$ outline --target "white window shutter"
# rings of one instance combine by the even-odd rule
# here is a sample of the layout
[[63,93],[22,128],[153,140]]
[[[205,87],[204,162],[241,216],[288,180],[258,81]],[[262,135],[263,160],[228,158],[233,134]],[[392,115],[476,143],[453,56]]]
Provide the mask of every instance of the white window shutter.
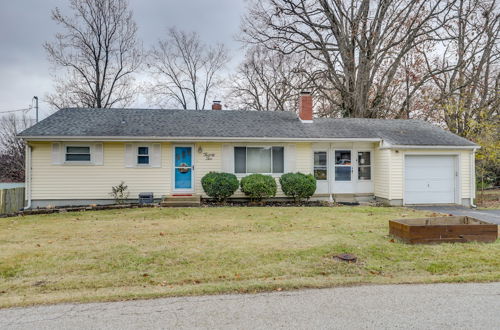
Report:
[[228,173],[234,173],[234,148],[233,146],[228,144],[224,144],[223,146],[222,144],[222,158],[221,156],[222,171]]
[[161,144],[159,143],[154,143],[152,146],[151,165],[153,167],[161,167]]
[[284,167],[285,173],[291,173],[296,171],[296,146],[293,144],[289,144],[285,146],[285,156],[284,154],[285,165]]
[[125,167],[134,167],[135,165],[135,160],[134,162],[135,157],[133,156],[135,156],[133,144],[125,144]]
[[52,143],[52,164],[57,165],[62,164],[63,154],[62,156],[63,150],[62,152],[62,147],[61,143],[57,142],[53,142],[55,143]]
[[101,143],[97,143],[93,145],[92,156],[93,161],[94,165],[103,165],[103,144]]

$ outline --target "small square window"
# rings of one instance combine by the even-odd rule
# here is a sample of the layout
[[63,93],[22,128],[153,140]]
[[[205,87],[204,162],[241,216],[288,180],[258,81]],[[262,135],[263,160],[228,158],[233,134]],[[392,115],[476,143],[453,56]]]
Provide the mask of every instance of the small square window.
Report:
[[358,161],[359,165],[364,166],[371,165],[370,158],[370,152],[358,152]]
[[142,146],[137,148],[137,164],[140,165],[148,165],[150,160],[149,159],[149,147],[146,147]]

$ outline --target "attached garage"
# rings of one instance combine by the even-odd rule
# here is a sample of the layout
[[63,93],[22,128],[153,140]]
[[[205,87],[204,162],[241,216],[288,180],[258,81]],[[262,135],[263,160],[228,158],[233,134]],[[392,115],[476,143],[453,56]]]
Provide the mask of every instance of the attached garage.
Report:
[[404,204],[450,204],[457,203],[458,171],[457,156],[451,155],[406,155],[405,160]]

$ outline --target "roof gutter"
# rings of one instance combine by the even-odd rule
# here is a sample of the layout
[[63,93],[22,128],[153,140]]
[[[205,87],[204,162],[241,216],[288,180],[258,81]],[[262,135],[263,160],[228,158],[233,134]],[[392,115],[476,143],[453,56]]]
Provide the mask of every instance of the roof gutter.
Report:
[[445,145],[393,145],[385,142],[380,144],[380,149],[457,149],[474,150],[474,151],[481,148],[481,146],[467,146]]
[[268,137],[165,137],[137,136],[125,136],[121,137],[105,136],[94,136],[90,137],[86,136],[18,136],[27,141],[105,141],[114,142],[137,141],[145,142],[150,141],[177,142],[195,141],[212,142],[236,142],[259,141],[284,142],[313,142],[320,141],[333,142],[337,141],[362,142],[380,142],[381,138],[290,138]]

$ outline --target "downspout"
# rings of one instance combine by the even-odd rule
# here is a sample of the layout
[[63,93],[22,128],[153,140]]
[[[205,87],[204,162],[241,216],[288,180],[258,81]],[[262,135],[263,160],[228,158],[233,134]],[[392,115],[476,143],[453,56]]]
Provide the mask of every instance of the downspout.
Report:
[[32,208],[31,207],[31,165],[32,147],[28,144],[26,144],[25,159],[25,194],[27,202],[27,205],[23,208],[24,210]]
[[331,143],[330,143],[328,148],[327,157],[327,174],[328,188],[329,202],[332,203],[334,202],[333,197],[331,191],[332,178],[331,163],[331,149],[332,151]]
[[470,206],[473,208],[477,208],[477,205],[474,204],[475,188],[475,157],[476,149],[473,149],[473,150],[470,156],[470,202]]

